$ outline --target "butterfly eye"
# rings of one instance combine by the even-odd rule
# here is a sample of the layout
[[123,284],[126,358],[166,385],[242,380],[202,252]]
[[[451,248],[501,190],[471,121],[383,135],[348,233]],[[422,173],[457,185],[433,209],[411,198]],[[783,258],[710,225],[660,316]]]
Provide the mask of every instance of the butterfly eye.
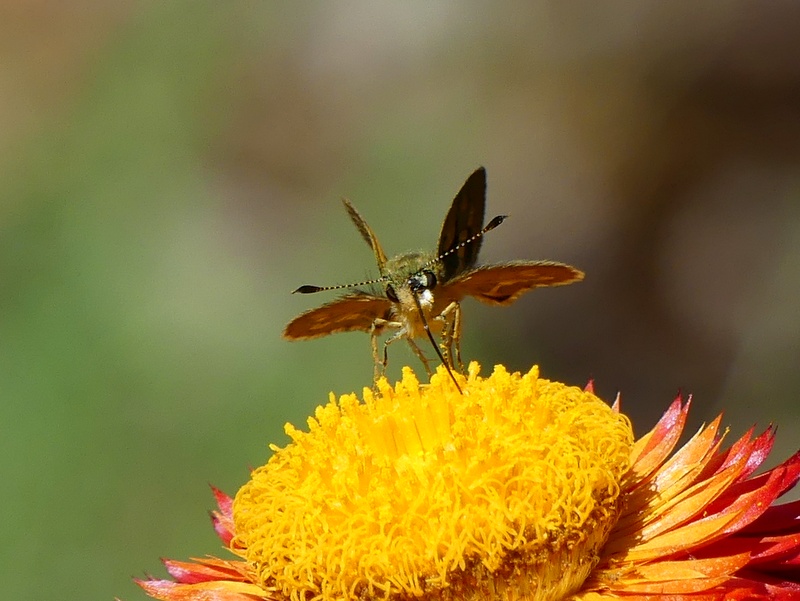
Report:
[[399,302],[399,300],[396,293],[394,289],[390,284],[386,288],[386,295],[390,301],[395,302]]
[[413,292],[420,292],[424,290],[430,290],[435,287],[437,282],[435,274],[428,270],[424,270],[408,278],[408,284]]

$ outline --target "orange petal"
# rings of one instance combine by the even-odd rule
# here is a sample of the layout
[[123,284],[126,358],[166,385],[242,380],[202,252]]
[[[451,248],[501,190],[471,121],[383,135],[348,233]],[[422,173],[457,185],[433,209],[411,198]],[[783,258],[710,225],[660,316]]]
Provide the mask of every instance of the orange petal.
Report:
[[618,558],[622,561],[642,562],[669,556],[681,551],[687,552],[708,543],[720,535],[726,525],[736,519],[735,515],[724,514],[704,518],[656,537],[642,544],[631,547]]
[[146,581],[136,580],[137,584],[150,596],[163,601],[252,601],[266,599],[264,590],[255,585],[241,582],[215,581],[192,584],[183,584],[165,580],[152,580]]
[[643,541],[648,541],[685,523],[703,513],[708,515],[708,505],[715,499],[733,482],[738,472],[734,465],[729,470],[718,475],[710,480],[696,484],[669,502],[655,508],[658,514],[657,518],[641,529],[640,536]]
[[218,580],[225,580],[248,581],[248,565],[244,562],[233,562],[212,558],[202,560],[195,560],[195,562],[185,562],[167,559],[162,560],[169,574],[180,583],[189,584],[200,582]]
[[684,405],[679,396],[672,404],[656,425],[654,429],[635,442],[631,454],[631,478],[633,483],[638,483],[658,468],[669,455],[678,441],[683,430],[691,401],[691,397]]
[[718,586],[730,579],[730,575],[746,565],[749,559],[748,552],[735,555],[701,560],[666,561],[637,567],[633,574],[620,575],[620,589],[635,593],[680,594],[702,592]]
[[[624,536],[641,532],[644,526],[656,520],[661,520],[668,510],[680,503],[678,511],[673,513],[672,526],[682,522],[699,512],[702,508],[698,500],[693,507],[685,504],[686,498],[704,492],[703,499],[706,504],[716,498],[732,482],[737,478],[740,471],[729,471],[708,482],[701,482],[691,487],[692,483],[699,480],[704,468],[704,461],[718,448],[721,441],[716,436],[719,418],[708,427],[701,429],[678,453],[637,487],[634,493],[629,495],[624,513],[618,522],[615,531],[615,536]],[[740,461],[740,469],[746,465],[743,457]]]

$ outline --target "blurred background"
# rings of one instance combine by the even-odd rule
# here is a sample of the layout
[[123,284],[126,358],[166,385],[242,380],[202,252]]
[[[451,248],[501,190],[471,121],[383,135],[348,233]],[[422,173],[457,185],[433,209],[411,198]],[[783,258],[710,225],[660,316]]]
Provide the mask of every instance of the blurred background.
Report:
[[[640,434],[649,429],[679,391],[694,394],[691,430],[723,411],[734,435],[775,421],[780,427],[770,466],[797,450],[800,421],[800,6],[795,2],[644,3],[631,1],[592,3],[375,2],[139,1],[63,3],[41,0],[0,3],[0,404],[3,502],[0,596],[10,599],[144,599],[130,576],[164,575],[158,557],[184,558],[221,552],[205,513],[214,505],[207,482],[234,494],[252,467],[268,458],[268,443],[285,444],[284,422],[299,424],[333,391],[340,394],[371,385],[372,366],[368,336],[355,333],[295,344],[281,340],[281,329],[295,314],[335,298],[335,293],[301,297],[288,294],[300,284],[338,284],[376,275],[372,255],[341,208],[340,196],[351,198],[390,252],[434,248],[444,214],[461,184],[479,164],[489,175],[487,218],[504,212],[511,218],[483,241],[482,260],[551,259],[575,264],[588,274],[580,285],[536,291],[506,309],[464,302],[464,353],[488,370],[497,362],[522,371],[538,363],[545,377],[581,385],[592,377],[600,394],[611,401],[618,391]],[[390,377],[405,363],[421,368],[402,344],[390,352]]]

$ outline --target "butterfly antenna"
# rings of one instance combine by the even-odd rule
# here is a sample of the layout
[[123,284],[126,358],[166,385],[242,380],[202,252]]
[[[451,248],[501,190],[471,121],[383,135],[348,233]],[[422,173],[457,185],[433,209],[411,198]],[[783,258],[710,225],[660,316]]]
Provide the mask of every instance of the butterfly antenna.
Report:
[[310,294],[325,291],[353,288],[379,283],[387,280],[386,276],[382,276],[382,277],[351,284],[346,284],[330,286],[323,286],[305,285],[301,286],[292,292],[292,294],[298,293],[303,294]]
[[446,369],[458,392],[463,396],[464,393],[455,377],[451,368],[447,361],[445,359],[429,327],[417,294],[415,291],[412,291],[412,296],[423,324],[424,329],[438,357]]
[[508,216],[506,215],[498,215],[491,220],[488,224],[477,233],[448,250],[426,263],[421,269],[427,268],[434,264],[439,262],[447,256],[472,243],[490,231],[501,225]]

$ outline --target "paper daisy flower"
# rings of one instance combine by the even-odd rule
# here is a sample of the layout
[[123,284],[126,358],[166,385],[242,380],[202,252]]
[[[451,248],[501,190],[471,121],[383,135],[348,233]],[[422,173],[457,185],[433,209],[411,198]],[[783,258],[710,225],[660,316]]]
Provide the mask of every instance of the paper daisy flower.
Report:
[[773,446],[773,430],[754,437],[752,431],[725,449],[717,418],[673,453],[685,424],[689,404],[677,399],[653,430],[635,442],[628,419],[587,390],[541,379],[536,368],[522,376],[499,367],[485,379],[473,363],[459,393],[442,369],[423,387],[408,368],[395,388],[381,380],[375,393],[365,388],[362,401],[349,394],[318,408],[305,431],[286,425],[291,442],[283,448],[272,446],[273,455],[232,498],[215,490],[219,510],[213,513],[214,529],[235,559],[202,558],[190,562],[164,561],[172,580],[137,581],[150,596],[168,601],[363,601],[382,598],[391,601],[525,601],[625,599],[633,600],[800,599],[800,502],[772,504],[800,479],[800,453],[761,475],[753,475]]

